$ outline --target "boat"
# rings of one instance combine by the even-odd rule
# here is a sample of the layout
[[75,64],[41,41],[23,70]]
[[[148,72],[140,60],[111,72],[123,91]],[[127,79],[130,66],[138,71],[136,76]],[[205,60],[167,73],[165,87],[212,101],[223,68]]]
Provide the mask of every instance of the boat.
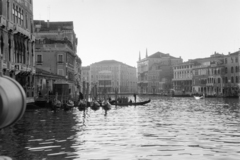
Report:
[[105,101],[101,103],[103,104],[101,105],[104,110],[106,111],[111,109],[111,103],[110,105],[109,101]]
[[87,107],[87,102],[83,100],[80,100],[78,104],[78,107],[79,111],[85,111],[88,106]]
[[203,99],[205,97],[203,96],[194,96],[194,97],[196,100]]
[[139,102],[137,102],[133,103],[135,102],[121,103],[116,102],[118,101],[112,102],[109,103],[112,105],[125,106],[132,105],[143,105],[147,104],[151,102],[151,99],[148,99],[150,100]]
[[67,111],[73,108],[74,106],[74,102],[72,100],[68,100],[67,103],[64,104],[64,110]]
[[100,105],[97,101],[93,101],[91,102],[90,103],[90,108],[95,111],[98,110],[99,110],[100,106]]

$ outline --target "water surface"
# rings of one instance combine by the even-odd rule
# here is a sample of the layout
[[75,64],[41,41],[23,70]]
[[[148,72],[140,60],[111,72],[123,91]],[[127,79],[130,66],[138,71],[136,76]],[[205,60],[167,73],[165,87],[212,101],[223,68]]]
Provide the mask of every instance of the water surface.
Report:
[[[23,117],[17,124],[10,128],[6,129],[4,134],[0,134],[0,155],[8,156],[18,160],[59,160],[63,159],[76,160],[80,159],[103,160],[157,160],[161,159],[190,160],[194,159],[219,160],[234,160],[240,158],[240,118],[239,99],[217,99],[211,98],[203,100],[196,100],[192,98],[152,97],[152,103],[142,106],[115,107],[114,105],[105,117],[103,110],[93,111],[90,108],[86,113],[81,112],[76,109],[66,112],[61,110],[55,113],[47,109],[42,109],[31,111],[28,110]],[[139,97],[138,101],[147,100],[149,97]]]

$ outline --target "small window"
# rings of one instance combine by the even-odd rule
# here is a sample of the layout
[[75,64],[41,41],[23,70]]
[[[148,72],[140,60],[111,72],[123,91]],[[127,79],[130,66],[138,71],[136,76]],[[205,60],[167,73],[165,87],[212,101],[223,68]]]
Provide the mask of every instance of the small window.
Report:
[[37,55],[37,63],[42,63],[42,55]]
[[58,61],[59,63],[63,63],[63,55],[61,54],[59,55],[58,56]]
[[225,83],[228,83],[228,77],[225,77]]
[[64,76],[63,71],[63,69],[58,69],[58,75]]

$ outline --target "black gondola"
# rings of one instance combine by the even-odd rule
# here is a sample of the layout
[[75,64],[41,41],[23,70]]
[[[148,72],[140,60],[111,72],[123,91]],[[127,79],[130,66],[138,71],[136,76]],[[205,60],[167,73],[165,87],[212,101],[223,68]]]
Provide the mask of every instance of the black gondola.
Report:
[[149,99],[149,100],[141,102],[135,102],[137,103],[132,102],[131,104],[131,102],[125,103],[117,103],[116,101],[112,102],[109,103],[112,105],[124,106],[135,105],[144,105],[151,102],[151,99]]

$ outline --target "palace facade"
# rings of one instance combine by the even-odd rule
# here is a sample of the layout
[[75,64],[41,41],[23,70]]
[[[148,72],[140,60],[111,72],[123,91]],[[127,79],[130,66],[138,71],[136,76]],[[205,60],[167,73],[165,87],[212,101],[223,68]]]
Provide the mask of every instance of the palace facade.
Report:
[[1,0],[0,3],[0,49],[2,60],[2,68],[1,72],[5,75],[13,78],[19,82],[25,91],[27,96],[27,102],[31,102],[36,94],[34,86],[35,86],[34,76],[36,72],[35,65],[35,41],[33,19],[33,7],[32,0]]

